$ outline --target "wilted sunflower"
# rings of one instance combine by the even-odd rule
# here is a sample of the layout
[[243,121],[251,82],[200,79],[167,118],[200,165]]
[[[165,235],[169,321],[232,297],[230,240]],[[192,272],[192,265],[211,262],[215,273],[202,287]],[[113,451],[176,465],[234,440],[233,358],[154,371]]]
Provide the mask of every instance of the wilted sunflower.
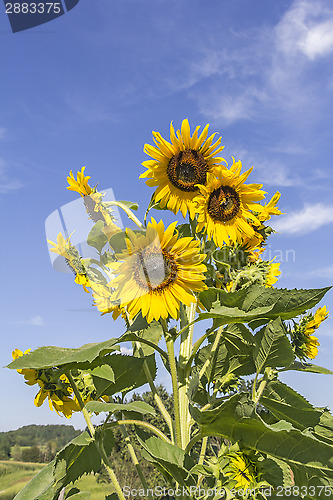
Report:
[[[35,406],[40,407],[44,402],[46,398],[48,398],[50,410],[55,410],[58,414],[62,413],[66,418],[70,418],[75,411],[80,411],[80,407],[76,399],[71,397],[73,391],[65,374],[59,374],[59,370],[55,368],[49,368],[47,369],[17,369],[18,373],[23,375],[27,385],[33,385],[38,384],[39,388],[39,392],[36,395],[34,401]],[[11,353],[14,360],[24,355],[23,354],[23,353],[20,349],[16,349]],[[31,350],[29,349],[24,352],[25,355]]]
[[186,305],[196,301],[192,292],[199,292],[206,287],[204,283],[206,267],[202,262],[206,256],[200,253],[199,242],[189,237],[178,238],[178,233],[175,229],[176,222],[171,224],[165,231],[163,221],[157,222],[153,219],[148,225],[145,234],[128,231],[127,245],[128,249],[119,256],[120,262],[110,264],[115,272],[120,274],[110,283],[116,288],[115,299],[121,299],[120,307],[126,307],[131,318],[141,311],[142,315],[147,317],[148,322],[161,318],[165,319],[169,315],[174,318],[178,317],[180,302]]
[[146,185],[157,188],[154,194],[154,200],[175,213],[180,210],[185,218],[188,209],[191,219],[196,215],[192,201],[198,192],[197,184],[205,185],[207,173],[213,171],[215,166],[226,161],[216,156],[225,147],[221,145],[221,138],[214,142],[215,133],[207,138],[209,124],[205,126],[198,137],[199,125],[195,130],[191,138],[189,123],[187,119],[182,122],[181,131],[175,132],[172,121],[170,125],[170,143],[163,138],[159,132],[153,132],[153,139],[156,145],[155,147],[145,143],[144,152],[153,158],[142,163],[148,169],[139,177],[147,178]]
[[215,244],[220,247],[224,245],[239,243],[254,237],[255,233],[253,226],[259,226],[262,224],[254,213],[260,213],[263,207],[257,202],[265,197],[265,192],[261,190],[262,184],[243,184],[251,172],[252,168],[241,174],[242,162],[233,160],[233,165],[228,169],[219,169],[217,175],[207,174],[207,186],[199,185],[200,194],[194,200],[198,214],[198,218],[197,231],[205,230],[209,238],[214,240]]

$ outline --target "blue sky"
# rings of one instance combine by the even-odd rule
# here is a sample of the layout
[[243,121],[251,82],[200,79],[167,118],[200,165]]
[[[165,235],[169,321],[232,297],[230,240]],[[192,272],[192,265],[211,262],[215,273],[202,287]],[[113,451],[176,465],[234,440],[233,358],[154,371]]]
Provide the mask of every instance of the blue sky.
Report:
[[[123,330],[121,320],[115,324],[109,316],[102,317],[91,305],[91,297],[74,284],[72,275],[57,272],[52,268],[46,245],[44,226],[46,218],[55,210],[75,199],[75,195],[66,189],[66,177],[71,169],[77,171],[84,165],[93,185],[98,182],[101,189],[112,188],[116,198],[139,202],[142,217],[152,191],[137,177],[145,170],[140,165],[145,159],[143,144],[151,141],[151,130],[158,130],[167,138],[171,119],[178,129],[183,118],[189,118],[191,126],[210,124],[210,131],[221,133],[225,158],[230,162],[232,156],[242,160],[244,167],[255,166],[250,181],[263,183],[269,198],[277,190],[281,191],[280,209],[286,213],[272,224],[279,232],[269,239],[267,258],[282,257],[280,287],[305,288],[326,286],[333,283],[332,240],[333,206],[332,134],[333,130],[332,100],[333,94],[333,7],[330,1],[257,0],[255,5],[249,1],[197,0],[127,0],[123,2],[108,0],[81,1],[71,12],[43,26],[19,33],[12,34],[2,4],[0,10],[1,67],[0,126],[0,200],[2,220],[1,266],[2,286],[1,317],[1,367],[9,362],[13,348],[27,349],[49,344],[73,347],[119,335]],[[25,386],[17,372],[1,369],[2,401],[6,409],[1,415],[0,430],[8,430],[32,423],[69,423],[83,427],[80,415],[69,421],[50,412],[47,406],[38,409],[32,404],[36,389]],[[291,373],[282,378],[317,405],[333,407],[332,376]],[[333,369],[332,319],[327,319],[318,332],[321,344],[316,363]],[[331,291],[324,303],[333,311],[333,295]],[[161,369],[157,380],[165,380]]]

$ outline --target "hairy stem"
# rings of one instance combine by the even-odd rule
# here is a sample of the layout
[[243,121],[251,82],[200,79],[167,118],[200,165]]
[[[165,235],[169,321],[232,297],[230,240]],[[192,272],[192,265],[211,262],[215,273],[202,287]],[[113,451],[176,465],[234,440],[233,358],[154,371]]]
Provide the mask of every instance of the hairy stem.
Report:
[[172,444],[171,442],[164,433],[155,427],[155,426],[144,421],[131,419],[122,420],[116,421],[114,422],[110,422],[107,427],[111,427],[127,425],[135,425],[147,428],[148,429],[153,433],[164,441],[170,444]]
[[117,206],[123,210],[124,210],[130,220],[132,220],[140,229],[144,229],[144,225],[141,222],[133,213],[127,206],[120,202],[116,201],[111,201],[113,202],[108,202],[108,205],[111,206]]
[[183,330],[180,343],[179,360],[180,367],[179,374],[179,395],[180,415],[180,419],[182,442],[182,446],[184,449],[190,440],[191,422],[191,416],[189,410],[189,403],[187,394],[189,383],[189,369],[187,372],[186,367],[191,355],[193,340],[193,321],[195,317],[197,301],[186,308],[186,313],[189,325],[187,331]]
[[172,382],[174,405],[175,424],[176,434],[176,442],[177,446],[182,447],[181,429],[180,418],[179,396],[178,387],[178,378],[177,367],[175,358],[174,345],[174,341],[171,335],[169,334],[165,320],[161,319],[161,322],[163,329],[168,353],[170,370]]
[[[172,417],[170,415],[162,401],[158,393],[151,374],[148,364],[146,360],[144,360],[143,366],[145,374],[156,404],[159,409],[161,414],[168,426],[170,433],[172,441],[174,442],[174,433]],[[143,358],[145,357],[142,349],[138,342],[136,342],[138,349],[140,357]]]
[[75,382],[69,369],[66,374],[71,386],[80,406],[81,410],[86,422],[89,432],[91,436],[94,440],[95,445],[100,455],[108,473],[113,486],[120,500],[126,500],[119,483],[117,478],[112,468],[108,457],[106,453],[101,439],[97,442],[95,438],[95,429],[91,421],[89,413],[86,409],[85,406]]

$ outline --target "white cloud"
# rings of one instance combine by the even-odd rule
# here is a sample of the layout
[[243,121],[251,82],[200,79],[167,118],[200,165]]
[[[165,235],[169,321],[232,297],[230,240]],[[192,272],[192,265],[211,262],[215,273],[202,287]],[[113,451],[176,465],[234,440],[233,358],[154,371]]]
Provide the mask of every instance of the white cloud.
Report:
[[294,3],[292,7],[288,10],[280,22],[276,27],[276,41],[279,49],[288,54],[302,53],[311,60],[330,54],[333,50],[333,12],[328,10],[318,2],[299,1]]
[[121,354],[128,355],[133,355],[133,349],[122,346],[120,349]]
[[311,204],[306,204],[302,210],[293,212],[286,216],[282,216],[275,222],[274,227],[275,230],[281,233],[296,234],[305,234],[316,230],[323,226],[333,222],[333,206],[324,205],[323,203]]
[[30,319],[22,321],[20,323],[25,325],[34,326],[44,326],[45,324],[42,317],[39,315],[34,315],[36,316],[32,316]]
[[5,137],[6,131],[6,129],[2,127],[0,127],[0,140],[1,140]]

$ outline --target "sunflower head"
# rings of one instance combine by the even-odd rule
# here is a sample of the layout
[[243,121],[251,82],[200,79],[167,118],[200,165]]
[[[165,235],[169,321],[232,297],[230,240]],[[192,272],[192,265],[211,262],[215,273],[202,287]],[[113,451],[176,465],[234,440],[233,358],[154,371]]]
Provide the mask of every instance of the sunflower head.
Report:
[[111,282],[111,286],[115,288],[115,299],[120,301],[120,307],[126,307],[130,317],[134,317],[139,311],[147,318],[148,322],[161,318],[166,319],[169,315],[173,318],[177,318],[181,302],[187,305],[195,301],[194,292],[198,292],[206,288],[204,283],[206,267],[202,262],[205,258],[205,254],[200,254],[199,243],[190,237],[178,238],[178,233],[175,228],[176,222],[164,229],[163,221],[157,222],[153,219],[148,225],[145,233],[135,233],[129,230],[127,232],[127,250],[118,256],[120,262],[110,264],[118,276]]
[[77,192],[83,197],[88,196],[92,193],[93,189],[89,186],[88,181],[91,177],[89,176],[85,176],[84,173],[85,167],[82,167],[81,171],[77,171],[77,176],[76,180],[75,178],[72,171],[70,171],[70,173],[68,177],[67,176],[67,181],[70,185],[66,189],[71,190]]
[[302,318],[298,324],[294,322],[293,328],[289,328],[289,332],[296,355],[301,359],[310,358],[308,359],[313,359],[317,356],[320,343],[317,337],[313,335],[315,331],[326,318],[328,317],[329,311],[328,312],[325,305],[324,307],[318,308],[314,315],[310,313]]
[[233,160],[233,165],[228,169],[218,169],[215,174],[208,174],[207,179],[207,185],[198,185],[200,193],[194,200],[198,214],[197,232],[204,230],[210,239],[218,246],[242,243],[247,240],[250,240],[256,235],[253,226],[260,226],[261,224],[255,213],[260,213],[263,207],[257,202],[264,198],[265,192],[261,190],[262,185],[254,184],[243,184],[251,172],[252,168],[241,175],[241,162]]
[[229,463],[225,470],[225,474],[236,481],[236,489],[247,489],[253,486],[257,483],[255,466],[254,466],[246,455],[240,452],[236,453],[229,453]]
[[166,207],[175,213],[180,210],[183,216],[189,211],[191,218],[194,218],[195,210],[192,202],[198,191],[198,184],[206,185],[207,173],[213,172],[215,167],[226,161],[216,155],[224,149],[221,145],[221,138],[214,142],[215,133],[207,138],[209,124],[206,125],[200,135],[197,134],[201,127],[197,127],[191,136],[189,123],[187,119],[182,121],[181,130],[175,131],[171,121],[170,128],[170,142],[166,141],[159,132],[153,132],[154,146],[146,144],[143,151],[154,159],[142,163],[148,169],[140,177],[147,179],[147,186],[156,187],[154,195],[155,201],[160,203],[162,207]]
[[279,275],[281,275],[281,271],[279,270],[280,264],[281,263],[273,263],[269,262],[268,264],[269,264],[268,270],[266,275],[266,279],[265,286],[268,287],[273,287],[273,286],[278,280]]

